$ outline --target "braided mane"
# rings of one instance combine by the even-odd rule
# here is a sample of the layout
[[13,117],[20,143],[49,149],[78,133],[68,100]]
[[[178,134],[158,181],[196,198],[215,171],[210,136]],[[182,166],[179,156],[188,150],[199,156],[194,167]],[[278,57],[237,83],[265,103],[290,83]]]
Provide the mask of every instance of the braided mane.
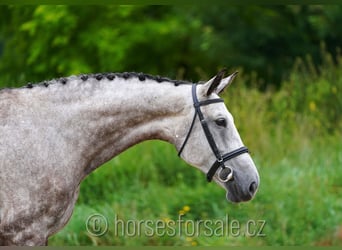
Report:
[[[82,81],[86,81],[89,79],[95,79],[99,81],[103,79],[107,79],[111,81],[115,79],[115,78],[119,78],[127,80],[129,79],[136,78],[140,81],[142,82],[146,80],[151,80],[155,81],[159,83],[164,82],[168,82],[172,83],[176,86],[178,86],[182,84],[191,84],[191,83],[187,81],[177,80],[173,80],[166,77],[156,76],[150,75],[150,74],[131,72],[126,72],[122,73],[108,73],[86,74],[81,74],[76,76],[76,78],[78,78],[82,80]],[[24,87],[28,88],[32,88],[36,86],[43,86],[47,87],[51,84],[59,83],[63,84],[67,84],[70,79],[72,76],[68,77],[63,77],[41,82],[35,84],[31,83],[29,83]],[[73,80],[75,79],[74,77]]]

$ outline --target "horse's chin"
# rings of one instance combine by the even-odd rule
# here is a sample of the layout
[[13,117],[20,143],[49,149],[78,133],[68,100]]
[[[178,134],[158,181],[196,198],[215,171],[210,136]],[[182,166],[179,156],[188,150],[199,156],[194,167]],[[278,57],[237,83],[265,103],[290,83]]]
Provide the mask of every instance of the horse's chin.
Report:
[[238,197],[237,197],[231,192],[227,191],[226,196],[227,201],[229,201],[233,203],[238,203],[242,201],[243,200],[238,199]]
[[227,200],[233,203],[247,202],[251,200],[252,198],[253,200],[253,196],[246,196],[237,194],[231,191],[227,190],[226,197]]

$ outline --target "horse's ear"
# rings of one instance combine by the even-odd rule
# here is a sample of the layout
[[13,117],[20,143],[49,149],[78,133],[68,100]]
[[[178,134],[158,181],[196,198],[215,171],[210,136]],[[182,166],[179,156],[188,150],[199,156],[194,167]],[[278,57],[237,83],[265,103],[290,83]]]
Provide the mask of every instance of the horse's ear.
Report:
[[238,73],[237,71],[233,73],[227,77],[221,80],[220,84],[219,85],[216,89],[216,93],[218,94],[222,92],[224,89],[230,85]]
[[207,96],[211,95],[213,93],[219,94],[221,92],[228,86],[229,86],[233,79],[234,79],[238,72],[236,72],[232,74],[225,78],[223,78],[224,74],[226,73],[226,69],[223,69],[214,77],[204,84],[203,89],[204,94]]

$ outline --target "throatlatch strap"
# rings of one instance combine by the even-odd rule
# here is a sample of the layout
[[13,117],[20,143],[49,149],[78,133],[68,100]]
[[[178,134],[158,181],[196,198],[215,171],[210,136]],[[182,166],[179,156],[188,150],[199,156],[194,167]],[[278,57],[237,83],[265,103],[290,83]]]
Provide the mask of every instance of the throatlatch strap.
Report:
[[190,126],[189,130],[185,139],[178,153],[179,158],[189,138],[194,125],[195,123],[195,119],[196,121],[197,113],[195,109],[195,115],[194,113],[193,119]]

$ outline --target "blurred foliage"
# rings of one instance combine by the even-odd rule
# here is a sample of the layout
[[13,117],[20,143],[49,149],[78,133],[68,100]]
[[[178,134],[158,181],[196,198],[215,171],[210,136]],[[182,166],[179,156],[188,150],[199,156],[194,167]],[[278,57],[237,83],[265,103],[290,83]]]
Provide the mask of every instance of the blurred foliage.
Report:
[[332,133],[342,131],[342,100],[339,94],[342,90],[342,56],[339,51],[335,56],[325,51],[325,45],[321,44],[321,51],[322,63],[320,67],[315,67],[312,58],[308,55],[304,60],[298,57],[295,63],[294,69],[291,73],[289,79],[283,83],[283,93],[282,100],[278,99],[274,99],[272,104],[277,114],[281,113],[284,121],[297,123],[305,118],[310,122],[311,134],[317,134],[323,131]]
[[187,67],[194,61],[204,61],[200,54],[191,46],[191,36],[198,31],[198,20],[185,22],[184,18],[178,18],[174,9],[166,6],[156,6],[152,7],[138,6],[111,7],[101,6],[86,7],[74,6],[2,7],[2,12],[7,14],[1,17],[3,25],[2,34],[3,53],[0,64],[0,71],[5,73],[1,76],[11,84],[23,81],[35,81],[53,77],[80,73],[114,71],[140,71],[153,74],[163,74],[176,77],[178,68],[182,78],[182,68]]
[[221,67],[243,67],[248,74],[254,71],[263,81],[259,84],[264,88],[268,85],[279,86],[282,79],[288,79],[295,58],[310,55],[315,65],[320,65],[323,59],[320,54],[320,43],[325,42],[327,52],[334,54],[342,42],[341,14],[342,6],[276,5],[263,6],[259,5],[200,5],[193,6],[116,6],[0,6],[0,17],[0,79],[1,85],[17,85],[27,81],[36,81],[54,77],[79,73],[113,71],[142,71],[147,73],[165,75],[174,78],[183,78],[191,80],[203,79],[210,76]]

